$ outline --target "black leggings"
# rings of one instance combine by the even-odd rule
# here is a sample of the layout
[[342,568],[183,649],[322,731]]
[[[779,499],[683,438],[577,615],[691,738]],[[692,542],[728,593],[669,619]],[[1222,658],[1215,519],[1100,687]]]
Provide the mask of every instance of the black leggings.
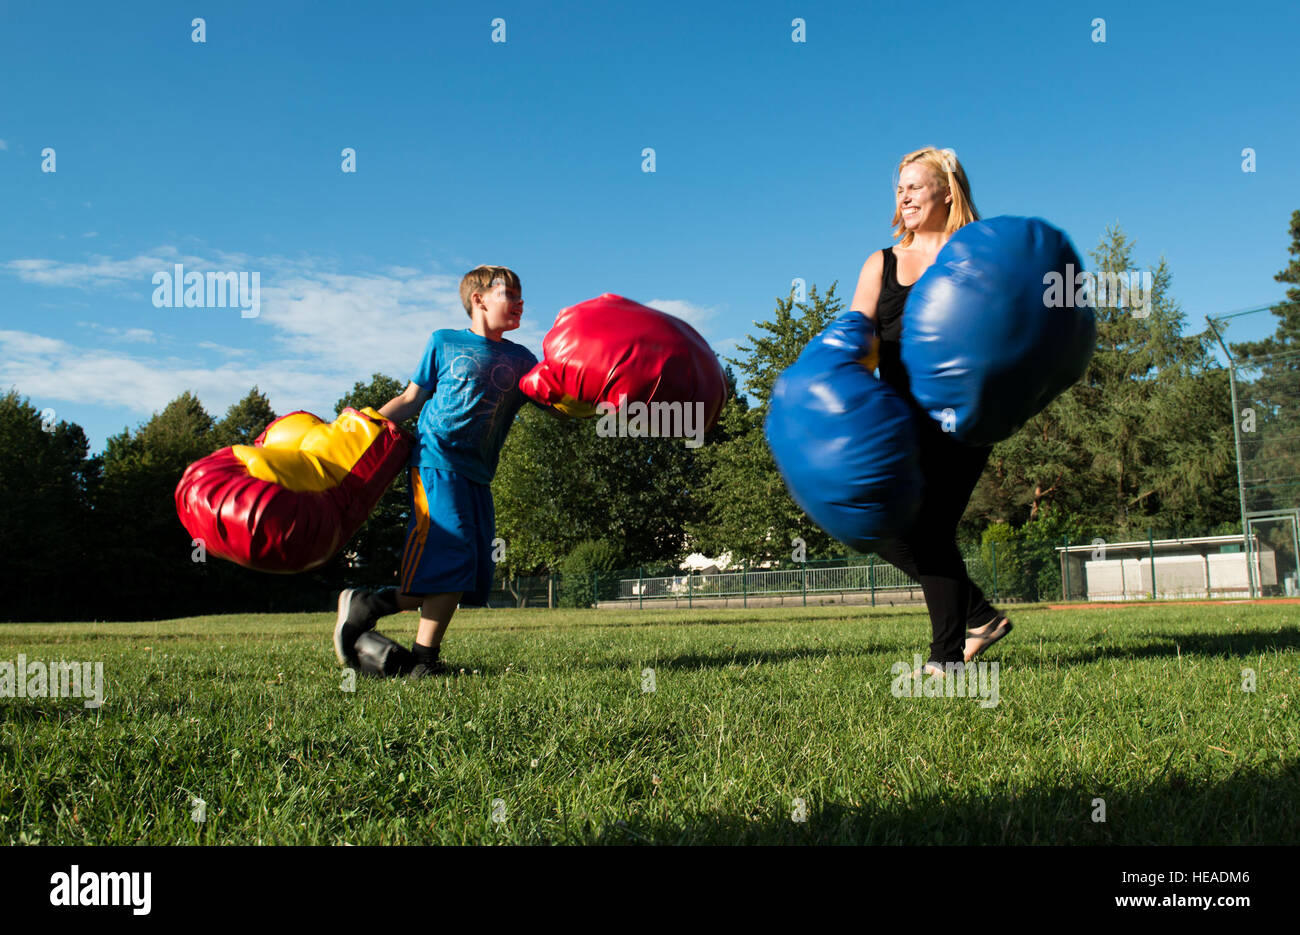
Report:
[[1001,616],[969,577],[955,541],[957,525],[988,460],[992,448],[963,445],[926,414],[917,411],[916,418],[920,435],[921,467],[925,485],[921,510],[911,530],[900,539],[882,540],[875,549],[880,556],[920,582],[931,618],[932,632],[929,661],[940,663],[963,661],[965,629],[981,627]]

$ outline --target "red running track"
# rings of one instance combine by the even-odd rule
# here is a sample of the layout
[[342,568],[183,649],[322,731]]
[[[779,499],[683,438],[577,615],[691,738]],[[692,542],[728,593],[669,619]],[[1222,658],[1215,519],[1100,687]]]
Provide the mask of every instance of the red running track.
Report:
[[1195,600],[1133,601],[1074,603],[1066,604],[1048,604],[1050,610],[1078,609],[1107,609],[1137,606],[1166,606],[1244,604],[1290,605],[1300,604],[1300,598],[1269,598],[1267,599],[1241,599]]

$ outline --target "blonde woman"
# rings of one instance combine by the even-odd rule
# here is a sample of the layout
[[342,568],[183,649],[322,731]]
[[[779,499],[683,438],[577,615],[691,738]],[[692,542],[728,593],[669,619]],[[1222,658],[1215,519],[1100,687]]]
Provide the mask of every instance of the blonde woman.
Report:
[[[932,623],[932,642],[925,672],[942,671],[946,663],[970,661],[1013,629],[1009,620],[989,604],[981,590],[970,580],[955,541],[956,528],[989,457],[991,448],[963,445],[941,430],[934,420],[923,414],[918,418],[921,440],[921,469],[926,483],[920,513],[911,530],[900,538],[881,542],[876,552],[921,583]],[[964,170],[954,152],[927,147],[905,155],[899,164],[894,218],[896,245],[872,253],[863,265],[851,307],[873,321],[879,336],[879,376],[910,400],[908,377],[900,357],[904,306],[912,285],[921,278],[956,229],[979,219]]]

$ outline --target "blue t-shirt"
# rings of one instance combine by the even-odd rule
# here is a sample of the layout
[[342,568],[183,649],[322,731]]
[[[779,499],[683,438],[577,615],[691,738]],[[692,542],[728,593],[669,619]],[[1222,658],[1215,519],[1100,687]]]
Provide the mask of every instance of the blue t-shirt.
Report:
[[517,411],[528,399],[518,387],[519,379],[538,362],[529,349],[505,339],[496,343],[467,329],[457,330],[445,329],[433,332],[411,381],[433,393],[423,406],[418,421],[420,440],[412,454],[411,465],[454,471],[475,482],[489,485],[496,471],[500,450]]

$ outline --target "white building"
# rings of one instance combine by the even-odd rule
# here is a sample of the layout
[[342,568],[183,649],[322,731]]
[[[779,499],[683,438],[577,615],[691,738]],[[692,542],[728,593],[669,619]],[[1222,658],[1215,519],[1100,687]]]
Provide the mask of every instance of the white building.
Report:
[[[1240,534],[1191,538],[1088,543],[1056,548],[1060,557],[1064,592],[1069,600],[1148,600],[1155,598],[1191,598],[1250,597],[1250,583],[1246,555]],[[1284,579],[1279,582],[1278,553],[1266,543],[1256,542],[1253,557],[1255,583],[1265,596],[1272,594],[1296,595],[1298,590],[1293,558],[1284,562]]]

